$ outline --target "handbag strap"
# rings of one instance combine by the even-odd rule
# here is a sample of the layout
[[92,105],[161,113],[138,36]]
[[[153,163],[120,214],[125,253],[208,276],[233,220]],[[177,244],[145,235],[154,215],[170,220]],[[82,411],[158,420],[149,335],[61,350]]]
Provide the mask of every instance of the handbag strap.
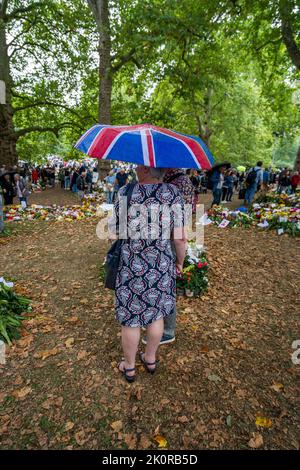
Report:
[[[135,188],[135,184],[133,183],[129,183],[127,186],[126,190],[123,195],[127,197],[127,214],[128,216],[128,211],[132,196],[134,188]],[[121,239],[123,242],[124,244],[125,239]],[[127,221],[128,223],[128,220]]]

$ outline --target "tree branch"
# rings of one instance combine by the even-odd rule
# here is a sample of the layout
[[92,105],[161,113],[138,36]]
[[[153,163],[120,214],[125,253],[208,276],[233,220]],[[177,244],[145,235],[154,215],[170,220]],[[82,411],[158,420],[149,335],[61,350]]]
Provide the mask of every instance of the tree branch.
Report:
[[1,5],[1,9],[0,11],[2,19],[5,16],[8,3],[8,0],[3,0]]
[[5,15],[4,20],[7,22],[13,19],[19,19],[23,14],[31,11],[34,10],[40,6],[46,5],[45,4],[45,2],[41,1],[42,2],[37,2],[26,7],[17,8],[7,15]]
[[281,20],[281,25],[282,39],[286,47],[289,56],[292,62],[299,71],[300,69],[300,49],[297,44],[294,37],[291,20],[291,7],[288,2],[284,0],[280,0],[279,5],[279,9]]
[[34,126],[25,128],[15,132],[14,134],[16,139],[18,139],[21,137],[33,132],[41,132],[39,133],[49,132],[54,133],[56,137],[59,137],[59,132],[61,129],[68,128],[73,128],[75,127],[81,130],[83,130],[84,129],[80,126],[72,122],[67,122],[59,125],[58,126],[50,127]]
[[133,60],[133,56],[136,51],[136,49],[134,46],[129,52],[129,53],[120,57],[119,61],[116,65],[111,67],[112,72],[115,73],[119,70],[120,70],[123,65],[128,62],[132,60]]
[[[35,102],[31,103],[25,104],[23,106],[15,107],[14,108],[14,112],[16,112],[31,108],[38,107],[47,106],[51,106],[60,108],[64,109],[79,118],[79,119],[84,121],[87,118],[92,118],[95,120],[97,119],[93,116],[89,114],[83,116],[79,113],[71,108],[63,104],[54,102],[50,100],[44,100]],[[28,99],[28,97],[26,97],[13,93],[12,92],[13,96],[23,99]]]

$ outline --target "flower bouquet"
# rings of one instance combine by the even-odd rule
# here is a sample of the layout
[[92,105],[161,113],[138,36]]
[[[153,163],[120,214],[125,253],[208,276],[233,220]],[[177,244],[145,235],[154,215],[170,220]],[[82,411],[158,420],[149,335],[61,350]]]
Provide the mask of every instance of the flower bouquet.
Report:
[[188,245],[187,254],[185,258],[182,271],[177,278],[177,293],[184,294],[189,297],[195,296],[199,296],[207,290],[209,284],[207,275],[208,271],[208,262],[203,247],[198,246],[194,243],[189,243]]

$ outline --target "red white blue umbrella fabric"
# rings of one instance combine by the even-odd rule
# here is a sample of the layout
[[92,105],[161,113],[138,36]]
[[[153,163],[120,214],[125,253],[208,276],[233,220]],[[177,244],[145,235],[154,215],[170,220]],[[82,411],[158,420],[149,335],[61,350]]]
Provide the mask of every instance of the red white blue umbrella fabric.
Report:
[[100,159],[105,159],[129,162],[150,167],[165,168],[185,168],[210,169],[214,163],[214,158],[205,143],[199,138],[148,124],[135,125],[131,126],[117,126],[96,124],[84,133],[75,145],[77,149],[92,157]]

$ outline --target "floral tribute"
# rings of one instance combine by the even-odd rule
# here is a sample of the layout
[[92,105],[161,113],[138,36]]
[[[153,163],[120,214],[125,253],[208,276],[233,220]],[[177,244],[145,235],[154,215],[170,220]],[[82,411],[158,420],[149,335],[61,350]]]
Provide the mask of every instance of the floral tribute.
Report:
[[206,254],[204,248],[192,242],[189,242],[186,256],[184,262],[182,272],[177,274],[177,295],[185,295],[189,297],[195,296],[199,296],[205,292],[209,286],[208,273],[209,266]]

